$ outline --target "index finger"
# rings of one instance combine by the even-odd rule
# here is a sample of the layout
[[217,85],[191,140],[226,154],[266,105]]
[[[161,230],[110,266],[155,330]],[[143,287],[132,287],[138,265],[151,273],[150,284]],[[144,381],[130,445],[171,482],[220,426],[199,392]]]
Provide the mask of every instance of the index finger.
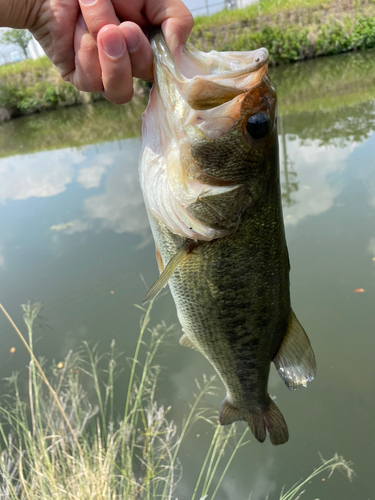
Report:
[[130,2],[122,0],[112,0],[116,12],[119,18],[123,20],[132,21],[138,24],[141,28],[146,29],[151,25],[156,26],[161,26],[162,30],[171,53],[175,54],[177,47],[185,45],[194,24],[193,18],[189,10],[181,0],[134,0]]
[[182,1],[178,0],[164,0],[160,2],[156,2],[152,0],[146,0],[146,8],[145,12],[148,18],[153,25],[161,25],[163,33],[169,48],[172,54],[175,54],[176,49],[180,46],[184,46],[186,43],[194,24],[194,21],[191,13]]
[[96,41],[98,32],[105,26],[109,24],[119,25],[120,21],[117,17],[111,0],[79,0],[80,8],[88,30]]

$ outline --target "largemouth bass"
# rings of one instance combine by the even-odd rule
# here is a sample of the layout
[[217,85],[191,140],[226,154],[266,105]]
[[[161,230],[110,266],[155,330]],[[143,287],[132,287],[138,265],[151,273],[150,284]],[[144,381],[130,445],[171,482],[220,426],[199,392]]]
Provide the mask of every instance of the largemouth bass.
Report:
[[288,428],[281,413],[269,395],[267,390],[271,361],[289,389],[295,389],[313,380],[316,372],[315,358],[308,337],[291,309],[289,289],[289,262],[283,223],[279,177],[276,94],[268,75],[268,52],[264,48],[249,52],[201,52],[190,44],[185,45],[180,64],[174,62],[160,30],[152,38],[155,82],[143,120],[143,144],[140,166],[140,181],[156,246],[156,256],[161,275],[148,292],[146,301],[155,297],[165,285],[169,283],[183,331],[180,343],[201,352],[218,372],[226,389],[226,396],[220,408],[220,424],[225,425],[238,420],[246,421],[257,440],[263,442],[268,434],[275,445],[288,441]]

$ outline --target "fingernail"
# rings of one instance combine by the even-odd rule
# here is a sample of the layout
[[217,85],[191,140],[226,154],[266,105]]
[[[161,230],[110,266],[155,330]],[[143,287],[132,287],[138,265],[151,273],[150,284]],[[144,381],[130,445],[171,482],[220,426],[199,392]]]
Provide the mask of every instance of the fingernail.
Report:
[[177,37],[173,34],[174,35],[169,36],[168,40],[166,37],[168,47],[169,47],[171,53],[174,57],[177,55],[176,52],[177,48],[178,50],[179,45]]
[[113,31],[109,31],[103,35],[102,42],[103,48],[107,55],[113,58],[117,58],[121,56],[124,52],[125,48],[125,43],[124,38],[121,32]]
[[126,45],[129,53],[131,53],[135,52],[139,45],[140,41],[139,32],[135,29],[130,26],[127,26],[126,35],[125,34],[126,40]]
[[88,6],[93,4],[97,1],[95,0],[80,0],[80,3],[86,6]]
[[180,42],[178,38],[169,21],[171,21],[168,19],[162,23],[162,31],[168,47],[173,57],[178,60],[181,56],[182,52],[182,46],[180,46]]

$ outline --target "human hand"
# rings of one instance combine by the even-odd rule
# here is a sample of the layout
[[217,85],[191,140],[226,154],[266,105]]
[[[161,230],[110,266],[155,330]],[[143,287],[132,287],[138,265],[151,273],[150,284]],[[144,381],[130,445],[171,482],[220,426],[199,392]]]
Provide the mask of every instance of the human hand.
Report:
[[178,57],[181,46],[185,44],[193,25],[192,16],[181,0],[32,0],[10,0],[0,0],[0,10],[14,3],[10,11],[14,17],[6,24],[11,27],[29,29],[42,46],[49,58],[60,70],[61,76],[80,90],[88,92],[101,91],[106,98],[115,103],[122,103],[130,101],[133,95],[133,76],[146,80],[152,80],[152,50],[145,34],[152,25],[161,26],[169,48]]

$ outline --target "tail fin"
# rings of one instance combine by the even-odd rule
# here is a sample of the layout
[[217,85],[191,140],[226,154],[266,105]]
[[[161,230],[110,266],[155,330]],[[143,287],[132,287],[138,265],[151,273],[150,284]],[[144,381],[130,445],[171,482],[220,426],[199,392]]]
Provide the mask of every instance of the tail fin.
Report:
[[250,429],[258,441],[262,442],[266,439],[266,435],[269,434],[271,442],[274,445],[284,444],[288,441],[289,435],[287,425],[280,411],[274,402],[270,398],[268,405],[263,409],[243,410],[234,408],[225,398],[222,404],[220,414],[220,421],[221,425],[226,425],[238,420],[243,420],[247,422]]

